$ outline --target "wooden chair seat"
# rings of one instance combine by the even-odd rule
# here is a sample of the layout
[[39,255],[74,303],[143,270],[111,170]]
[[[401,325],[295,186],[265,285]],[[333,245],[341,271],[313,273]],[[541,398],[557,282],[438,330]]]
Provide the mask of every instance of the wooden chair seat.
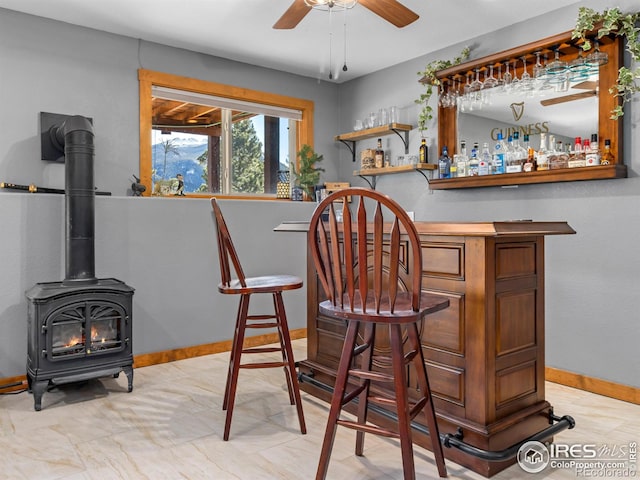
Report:
[[[442,478],[447,474],[419,333],[426,315],[448,308],[449,302],[446,297],[426,293],[421,291],[422,249],[415,226],[406,213],[394,200],[373,190],[358,188],[351,188],[334,192],[319,204],[311,219],[309,229],[309,247],[320,282],[327,299],[318,304],[320,315],[346,322],[346,332],[335,381],[327,423],[315,480],[326,478],[337,426],[356,430],[355,455],[363,456],[365,432],[399,439],[405,480],[416,479],[413,455],[411,421],[418,415],[425,415],[438,472]],[[368,418],[370,404],[375,404],[396,415],[396,428],[385,427],[371,423]],[[357,398],[356,421],[341,416],[342,409]],[[417,381],[417,389],[409,387],[409,374]],[[342,221],[337,221],[336,208],[342,209]],[[367,213],[367,203],[373,206],[373,215]],[[385,223],[383,210],[390,215]]]
[[[285,274],[246,277],[242,268],[221,210],[216,199],[212,197],[211,201],[215,221],[220,264],[221,280],[218,286],[218,291],[223,294],[240,295],[240,299],[233,338],[222,410],[227,410],[223,438],[228,441],[234,407],[238,378],[240,369],[271,368],[283,367],[287,386],[290,404],[296,406],[301,433],[306,434],[306,428],[288,325],[281,292],[302,288],[303,282],[301,278]],[[245,347],[246,329],[276,329],[280,346]],[[249,314],[250,299],[253,294],[270,294],[273,298],[274,311],[263,314]],[[282,360],[263,360],[245,363],[241,363],[242,355],[263,354],[280,352]],[[231,267],[233,268],[237,278],[231,277]]]
[[223,294],[267,293],[271,293],[279,291],[294,290],[303,287],[303,281],[300,277],[281,274],[283,275],[273,275],[254,277],[248,277],[244,279],[244,285],[237,279],[230,280],[228,284],[221,282],[218,286],[218,291]]

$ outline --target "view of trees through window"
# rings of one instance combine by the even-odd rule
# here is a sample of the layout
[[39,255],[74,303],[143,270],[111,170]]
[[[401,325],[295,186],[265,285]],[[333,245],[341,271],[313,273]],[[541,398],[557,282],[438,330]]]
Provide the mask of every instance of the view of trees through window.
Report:
[[264,197],[275,196],[278,182],[287,179],[291,161],[296,161],[296,153],[303,144],[313,145],[313,101],[141,69],[139,73],[140,101],[140,181],[147,189],[144,195],[204,195],[211,194]]
[[[223,193],[224,175],[225,170],[221,155],[221,136],[201,135],[196,129],[191,133],[152,129],[152,178],[155,193],[176,194],[179,184],[178,175],[182,175],[184,186],[183,193]],[[265,177],[270,178],[269,172],[275,170],[277,176],[289,170],[290,155],[288,149],[288,119],[274,118],[279,126],[279,131],[275,138],[276,145],[267,145],[269,141],[274,141],[274,135],[265,136],[264,131],[265,118],[262,114],[232,123],[231,134],[231,193],[246,194],[275,193],[276,180],[269,182],[265,189]],[[265,151],[278,152],[273,156],[265,155]]]
[[[156,192],[169,193],[176,193],[179,185],[178,175],[182,175],[184,186],[184,193],[222,193],[224,169],[220,153],[221,137],[217,136],[201,135],[195,128],[193,133],[186,133],[154,129],[152,144],[152,178]],[[279,131],[275,138],[277,145],[267,145],[269,141],[274,141],[274,135],[266,136],[264,132],[265,116],[260,115],[234,122],[231,131],[231,193],[246,194],[275,193],[275,182],[271,181],[265,190],[265,169],[275,167],[276,171],[281,173],[289,170],[288,133],[288,120],[275,118],[279,126]],[[269,158],[264,151],[277,151],[277,156]],[[208,181],[211,166],[212,182]]]

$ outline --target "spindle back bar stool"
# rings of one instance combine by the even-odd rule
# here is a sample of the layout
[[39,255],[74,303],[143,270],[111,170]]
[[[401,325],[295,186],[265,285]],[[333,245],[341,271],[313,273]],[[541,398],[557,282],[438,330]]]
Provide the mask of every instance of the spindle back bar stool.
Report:
[[[355,455],[363,456],[365,432],[400,439],[404,479],[415,479],[415,467],[413,454],[411,422],[417,415],[424,413],[439,475],[445,478],[447,474],[420,339],[419,329],[425,316],[449,306],[448,298],[421,292],[422,251],[419,236],[407,213],[392,199],[374,190],[359,188],[349,188],[332,193],[318,205],[310,222],[308,237],[310,250],[319,279],[327,299],[319,304],[319,314],[346,322],[347,328],[336,377],[316,478],[325,480],[337,427],[341,426],[356,430]],[[397,413],[397,429],[385,428],[368,422],[369,403]],[[355,421],[343,418],[341,413],[344,406],[357,398],[357,417]],[[418,389],[410,392],[408,375],[411,365],[416,376]],[[388,343],[389,358],[383,358],[376,340]],[[367,204],[372,207],[372,217],[368,219]]]

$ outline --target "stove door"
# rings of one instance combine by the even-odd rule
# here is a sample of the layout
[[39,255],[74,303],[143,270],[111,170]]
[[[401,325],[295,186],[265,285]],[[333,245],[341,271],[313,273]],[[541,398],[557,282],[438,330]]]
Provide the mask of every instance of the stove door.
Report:
[[64,305],[52,312],[44,322],[47,340],[46,356],[51,361],[58,361],[98,354],[114,353],[121,351],[126,347],[123,337],[126,314],[124,308],[119,304],[104,300],[86,300]]

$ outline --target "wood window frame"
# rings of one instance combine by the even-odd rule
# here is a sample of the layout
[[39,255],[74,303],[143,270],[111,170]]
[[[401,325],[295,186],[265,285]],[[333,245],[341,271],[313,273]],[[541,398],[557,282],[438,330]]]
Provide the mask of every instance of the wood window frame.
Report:
[[[230,98],[297,110],[302,111],[302,119],[296,123],[296,153],[305,144],[313,146],[314,114],[314,105],[313,101],[223,84],[144,69],[138,69],[139,89],[140,129],[140,168],[139,175],[141,183],[147,187],[143,195],[150,196],[152,192],[152,146],[150,141],[152,132],[152,86],[160,86],[209,95]],[[225,195],[225,198],[264,199],[274,200],[274,195],[268,194],[260,195]],[[209,197],[215,194],[209,192],[201,194],[189,194],[188,196],[200,197],[204,196]]]

